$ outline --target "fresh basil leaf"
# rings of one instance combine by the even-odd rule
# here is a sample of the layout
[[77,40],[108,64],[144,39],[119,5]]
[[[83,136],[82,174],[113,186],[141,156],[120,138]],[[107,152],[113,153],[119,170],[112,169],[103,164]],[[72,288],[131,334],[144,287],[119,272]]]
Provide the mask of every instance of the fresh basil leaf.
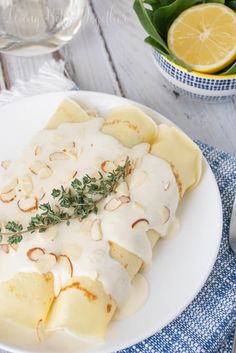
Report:
[[133,7],[138,17],[144,28],[150,36],[158,42],[160,46],[162,46],[167,52],[168,50],[168,48],[166,44],[156,29],[152,22],[150,17],[147,12],[142,1],[143,0],[135,0]]
[[[201,0],[175,0],[175,1],[170,4],[171,5],[163,6],[154,11],[154,16],[153,18],[155,27],[158,32],[165,39],[167,38],[167,34],[170,27],[172,23],[182,12],[191,7],[198,4],[202,3],[211,2],[211,0],[199,1]],[[214,2],[218,3],[222,3],[222,0],[214,0]]]
[[165,50],[163,48],[160,44],[151,37],[150,36],[146,38],[145,37],[145,42],[150,45],[161,54],[166,56],[167,55],[169,54],[169,50],[168,52]]
[[232,1],[228,0],[228,1],[226,0],[226,2],[225,4],[229,7],[235,11],[236,11],[236,1],[234,0],[230,0]]
[[176,0],[159,0],[162,6],[164,6],[169,5],[175,1]]
[[219,75],[231,75],[236,74],[236,61],[232,64],[230,64],[232,65],[228,67],[219,73]]
[[225,4],[225,0],[206,0],[204,1],[204,0],[200,2],[202,3],[219,3],[224,5]]
[[147,37],[145,40],[145,42],[152,46],[157,52],[164,56],[171,61],[176,64],[179,65],[184,68],[188,70],[188,71],[192,71],[191,67],[190,67],[183,62],[177,58],[172,54],[169,51],[168,53],[164,51],[162,47],[152,38],[151,37]]

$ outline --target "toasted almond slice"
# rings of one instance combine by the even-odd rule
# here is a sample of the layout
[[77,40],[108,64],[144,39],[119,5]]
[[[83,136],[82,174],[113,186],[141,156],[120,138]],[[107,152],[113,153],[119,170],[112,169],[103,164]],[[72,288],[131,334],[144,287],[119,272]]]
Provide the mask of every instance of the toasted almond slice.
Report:
[[44,190],[42,189],[44,188],[40,188],[39,190],[35,192],[34,196],[39,200],[37,201],[40,201],[44,198],[46,194]]
[[0,194],[0,200],[5,203],[9,203],[13,201],[14,201],[15,197],[16,199],[16,194],[15,190],[13,190],[7,193]]
[[32,194],[33,188],[33,184],[31,176],[27,174],[19,178],[19,187],[22,192],[25,196],[30,196]]
[[170,209],[166,206],[162,206],[160,212],[160,217],[162,224],[164,224],[168,222],[170,218]]
[[40,319],[37,324],[36,327],[36,332],[37,338],[40,343],[44,341],[45,339],[45,330],[44,328],[43,319]]
[[45,254],[38,259],[39,260],[35,262],[35,265],[39,272],[41,273],[45,273],[50,272],[52,268],[56,265],[57,261],[57,258],[55,254],[49,253],[51,254]]
[[71,277],[73,277],[73,265],[70,258],[67,255],[63,254],[61,255],[59,255],[58,260],[59,265],[62,266],[62,267],[66,272],[70,274]]
[[22,197],[17,203],[17,204],[19,208],[22,212],[26,212],[29,213],[37,211],[38,207],[38,202],[37,198],[33,197]]
[[64,152],[69,156],[75,158],[77,158],[78,154],[79,151],[78,151],[76,147],[76,143],[74,142],[70,142],[72,143],[67,144],[63,150],[63,152]]
[[119,199],[120,200],[122,204],[129,203],[130,201],[130,197],[128,196],[120,196]]
[[42,150],[41,146],[37,145],[35,148],[34,152],[35,156],[39,156],[41,154]]
[[17,251],[19,247],[19,243],[15,244],[11,244],[10,246],[13,250],[17,252]]
[[47,167],[41,169],[39,172],[39,174],[38,174],[41,179],[45,179],[49,177],[53,174],[52,170],[49,166],[45,166]]
[[58,229],[57,225],[53,226],[52,226],[48,228],[45,232],[42,232],[38,233],[38,235],[41,239],[49,241],[51,241],[55,240],[58,234]]
[[2,169],[3,167],[6,171],[7,170],[12,162],[9,160],[3,160],[1,163]]
[[92,224],[91,231],[91,238],[96,241],[98,241],[102,239],[103,233],[102,235],[101,220],[99,219],[95,219]]
[[68,154],[62,151],[58,152],[55,152],[50,154],[49,156],[49,160],[52,161],[57,161],[66,160],[70,158]]
[[121,202],[120,198],[113,198],[111,199],[105,204],[104,209],[107,211],[113,211],[117,209],[122,205],[122,200]]
[[101,166],[102,171],[107,173],[111,172],[116,169],[116,167],[114,163],[111,161],[107,160],[102,162],[100,168]]
[[62,178],[62,182],[63,184],[73,180],[76,176],[78,173],[78,171],[76,170],[74,170],[70,172],[69,173],[63,180]]
[[78,260],[81,254],[81,247],[77,244],[69,244],[64,248],[63,253],[68,256],[71,260],[76,261]]
[[39,160],[34,160],[36,161],[33,161],[29,167],[29,169],[34,175],[38,175],[40,171],[41,169],[42,171],[42,169],[47,167],[47,164],[46,163]]
[[117,191],[115,192],[122,196],[126,196],[128,197],[130,195],[128,186],[126,182],[123,182],[121,183],[117,186],[115,191]]
[[70,180],[74,179],[77,175],[79,173],[77,172],[79,171],[76,170],[72,171],[72,172],[70,176]]
[[149,221],[148,220],[144,218],[139,218],[141,219],[138,219],[134,222],[132,223],[131,228],[134,229],[140,228],[141,230],[141,228],[146,230],[148,229],[146,229],[149,223]]
[[171,183],[169,182],[171,181],[165,181],[167,182],[163,182],[163,186],[165,192],[166,191],[169,189]]
[[118,166],[119,166],[123,167],[125,164],[128,157],[127,155],[123,155],[119,157],[115,160],[115,164]]
[[14,179],[9,183],[4,186],[1,191],[1,194],[7,194],[14,190],[15,190],[15,189],[18,184],[18,179],[14,178],[16,179]]
[[94,118],[97,117],[98,117],[98,112],[97,111],[93,109],[88,109],[90,110],[86,110],[86,112],[89,116]]
[[131,179],[131,186],[134,188],[136,188],[142,185],[145,181],[147,177],[147,173],[144,171],[136,171],[138,172],[134,174]]
[[27,258],[28,256],[29,260],[34,261],[34,262],[39,260],[45,253],[44,249],[43,249],[39,247],[34,247],[36,248],[32,248],[27,251]]
[[9,244],[0,244],[0,248],[4,253],[8,254],[10,250],[10,248]]
[[53,211],[57,213],[59,213],[61,210],[59,206],[57,205],[53,205],[52,208]]
[[135,205],[133,206],[137,208],[145,211],[146,207],[145,209],[145,206],[138,202],[136,200],[133,205]]

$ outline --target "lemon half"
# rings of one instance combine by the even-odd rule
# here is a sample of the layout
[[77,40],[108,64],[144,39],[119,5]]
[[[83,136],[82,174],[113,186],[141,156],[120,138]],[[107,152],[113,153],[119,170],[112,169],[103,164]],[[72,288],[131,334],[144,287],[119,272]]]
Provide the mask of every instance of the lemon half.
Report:
[[193,70],[206,73],[214,73],[224,68],[233,62],[236,58],[236,13],[225,5],[213,3],[208,3],[191,7],[182,13],[172,24],[168,33],[168,45],[170,50],[174,55],[192,68]]

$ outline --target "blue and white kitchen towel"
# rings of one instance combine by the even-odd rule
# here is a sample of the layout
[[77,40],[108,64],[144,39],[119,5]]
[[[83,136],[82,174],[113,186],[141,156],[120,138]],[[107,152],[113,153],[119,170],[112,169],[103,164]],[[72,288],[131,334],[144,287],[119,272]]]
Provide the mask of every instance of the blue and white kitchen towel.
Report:
[[[214,173],[219,187],[223,206],[224,219],[222,239],[218,256],[213,269],[204,287],[193,301],[179,317],[159,332],[142,342],[121,351],[118,353],[231,353],[232,347],[234,329],[236,324],[236,258],[229,246],[229,227],[233,204],[236,191],[236,159],[227,153],[218,151],[214,148],[200,142],[198,143]],[[53,61],[44,65],[36,76],[32,78],[29,82],[18,81],[11,91],[5,91],[0,94],[0,106],[14,100],[29,95],[33,95],[41,93],[78,89],[74,83],[64,76],[64,66],[63,62],[57,62]],[[0,350],[0,353],[7,353],[5,352]]]

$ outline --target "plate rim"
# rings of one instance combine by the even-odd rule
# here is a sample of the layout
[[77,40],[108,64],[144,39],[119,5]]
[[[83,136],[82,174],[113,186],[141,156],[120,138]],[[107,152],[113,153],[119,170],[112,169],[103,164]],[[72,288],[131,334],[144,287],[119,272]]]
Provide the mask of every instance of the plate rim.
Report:
[[[80,96],[100,96],[105,98],[107,97],[114,100],[126,102],[128,104],[133,105],[138,107],[146,113],[154,122],[156,125],[158,120],[162,123],[164,122],[170,126],[174,126],[178,128],[182,131],[192,140],[186,132],[177,125],[156,110],[152,109],[145,105],[130,99],[111,94],[101,92],[82,90],[72,90],[68,91],[54,92],[44,93],[40,94],[31,96],[23,97],[12,102],[0,106],[0,113],[5,108],[16,104],[20,102],[26,102],[26,105],[28,100],[47,97],[54,96],[62,97],[73,96],[73,95],[77,96],[79,102]],[[127,348],[144,340],[158,332],[162,329],[167,326],[179,316],[189,306],[199,293],[205,285],[217,259],[218,254],[222,237],[223,223],[223,211],[221,198],[217,182],[214,174],[209,164],[203,155],[204,163],[211,175],[212,181],[214,184],[218,201],[218,213],[217,217],[218,221],[218,231],[219,235],[215,253],[212,259],[212,263],[210,264],[200,285],[187,304],[186,303],[179,309],[177,314],[158,330],[154,329],[148,333],[144,333],[142,337],[140,335],[138,339],[132,338],[128,341],[130,342],[111,349],[120,350]],[[24,351],[20,348],[14,347],[0,343],[0,349],[8,350],[12,352],[19,353],[24,353],[28,351],[24,350]],[[106,349],[102,350],[98,348],[95,353],[110,353],[111,351]]]

